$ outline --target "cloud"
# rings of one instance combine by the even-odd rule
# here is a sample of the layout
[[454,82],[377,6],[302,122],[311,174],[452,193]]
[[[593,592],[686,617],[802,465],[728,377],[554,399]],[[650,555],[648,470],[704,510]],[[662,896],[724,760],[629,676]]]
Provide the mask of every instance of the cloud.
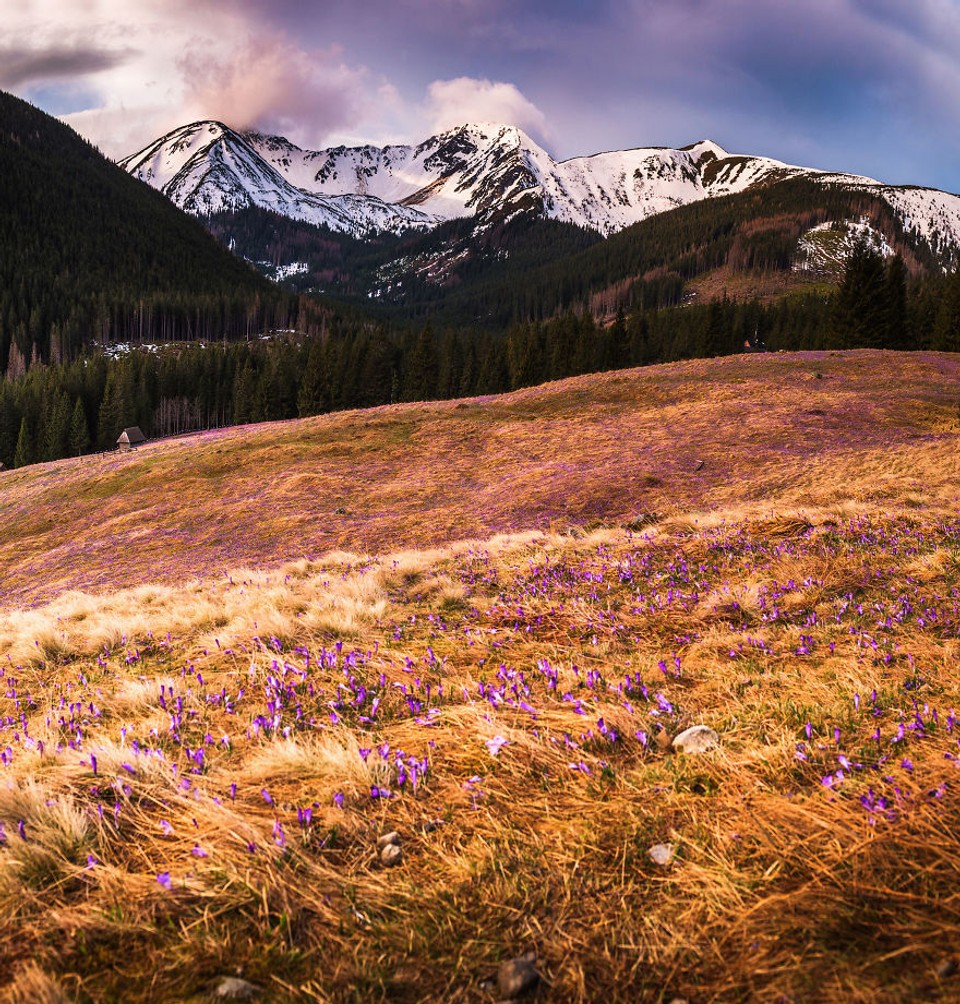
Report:
[[0,24],[0,84],[65,118],[112,156],[125,155],[191,118],[213,118],[286,135],[303,146],[316,147],[336,142],[408,142],[471,118],[515,123],[561,156],[656,143],[680,145],[706,135],[732,150],[767,154],[796,163],[866,173],[887,180],[960,187],[960,1],[951,0],[805,0],[795,3],[747,0],[340,0],[7,0]]
[[438,80],[430,84],[427,91],[426,112],[429,118],[431,131],[438,131],[468,122],[493,122],[517,126],[540,142],[548,142],[549,134],[546,117],[541,110],[522,94],[514,84],[467,77],[460,77],[452,80]]
[[136,53],[130,49],[108,51],[90,46],[63,46],[57,45],[41,49],[24,49],[18,46],[0,46],[0,88],[13,89],[28,85],[60,80],[68,80],[111,69],[130,59]]
[[352,122],[360,115],[366,102],[367,76],[364,69],[347,67],[334,47],[325,51],[303,49],[281,34],[259,35],[236,41],[228,51],[212,56],[206,47],[192,47],[177,61],[184,88],[183,116],[220,119],[236,128],[254,128],[267,132],[278,132],[296,141],[310,142]]

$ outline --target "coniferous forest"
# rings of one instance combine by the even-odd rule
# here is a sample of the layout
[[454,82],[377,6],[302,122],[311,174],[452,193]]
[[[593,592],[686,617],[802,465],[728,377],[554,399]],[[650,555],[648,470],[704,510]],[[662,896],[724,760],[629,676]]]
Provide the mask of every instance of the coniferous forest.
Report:
[[69,128],[13,96],[0,92],[0,364],[8,374],[19,376],[29,364],[69,362],[90,345],[132,341],[238,338],[269,328],[287,328],[297,320],[297,300],[257,275],[246,263],[224,251],[202,227],[148,187],[132,179]]

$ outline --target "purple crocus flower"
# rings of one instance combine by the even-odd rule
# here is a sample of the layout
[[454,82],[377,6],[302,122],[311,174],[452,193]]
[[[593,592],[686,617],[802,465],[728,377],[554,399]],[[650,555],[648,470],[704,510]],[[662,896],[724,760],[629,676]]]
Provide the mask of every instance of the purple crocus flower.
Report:
[[170,890],[172,887],[171,877],[169,871],[165,871],[157,874],[157,881],[159,885],[165,889]]

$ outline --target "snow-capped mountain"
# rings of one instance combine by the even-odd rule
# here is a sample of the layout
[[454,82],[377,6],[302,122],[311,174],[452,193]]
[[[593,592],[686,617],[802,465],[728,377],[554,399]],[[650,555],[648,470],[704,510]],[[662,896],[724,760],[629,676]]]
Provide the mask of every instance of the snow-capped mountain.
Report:
[[435,222],[417,209],[388,204],[368,194],[343,193],[333,197],[295,187],[256,147],[276,151],[280,149],[277,140],[254,136],[246,137],[219,123],[201,122],[176,130],[120,163],[125,170],[161,191],[186,212],[199,216],[255,205],[294,219],[327,226],[336,231],[360,234],[387,230],[398,231],[416,227],[425,228]]
[[887,200],[905,227],[932,245],[960,245],[960,196],[927,189],[886,186],[872,179],[793,166],[765,157],[730,154],[709,140],[680,149],[646,148],[601,153],[557,162],[518,128],[494,124],[468,124],[434,136],[417,145],[339,147],[317,151],[303,150],[281,137],[237,132],[218,122],[200,122],[177,129],[120,163],[126,170],[167,194],[180,207],[196,216],[252,205],[361,237],[374,232],[425,229],[454,218],[527,211],[609,235],[653,215],[705,198],[732,194],[797,175],[877,195]]

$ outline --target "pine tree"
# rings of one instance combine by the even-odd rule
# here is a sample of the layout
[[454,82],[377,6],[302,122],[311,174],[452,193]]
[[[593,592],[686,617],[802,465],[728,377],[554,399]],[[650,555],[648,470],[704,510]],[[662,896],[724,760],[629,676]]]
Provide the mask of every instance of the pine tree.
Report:
[[88,452],[91,445],[88,423],[81,399],[78,397],[74,407],[68,435],[69,451],[72,456],[79,456]]
[[59,459],[67,455],[69,451],[69,436],[71,417],[71,412],[67,395],[62,392],[58,396],[52,411],[49,415],[44,432],[42,452],[42,460],[49,461]]
[[933,349],[941,351],[960,351],[960,267],[948,279],[939,303],[934,322],[931,343]]
[[835,338],[840,348],[869,347],[880,347],[886,336],[885,295],[885,276],[882,255],[861,239],[855,246],[846,262],[839,289],[834,302],[833,328]]
[[431,327],[428,323],[421,332],[409,357],[406,376],[404,399],[408,401],[423,401],[433,399],[436,395],[439,371],[439,362]]
[[888,261],[885,271],[883,290],[883,317],[880,343],[881,347],[895,349],[909,349],[914,347],[912,338],[907,326],[907,271],[901,255],[897,254]]
[[324,343],[318,338],[311,340],[305,366],[300,379],[297,397],[297,408],[299,417],[305,417],[320,414],[327,409],[324,390],[326,381]]
[[13,460],[14,467],[19,468],[30,464],[34,462],[34,452],[32,439],[26,417],[24,416],[21,421],[21,423]]

